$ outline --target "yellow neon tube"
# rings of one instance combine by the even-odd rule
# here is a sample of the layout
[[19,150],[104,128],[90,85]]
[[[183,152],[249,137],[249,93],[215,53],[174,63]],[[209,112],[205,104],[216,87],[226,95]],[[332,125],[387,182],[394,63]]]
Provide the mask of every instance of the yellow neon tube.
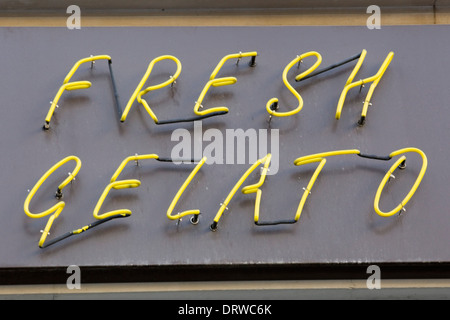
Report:
[[74,169],[64,181],[58,186],[57,195],[60,194],[64,187],[73,180],[78,173],[81,167],[81,161],[78,157],[74,156],[68,156],[60,161],[54,165],[42,176],[31,190],[28,195],[24,203],[24,211],[27,216],[31,218],[41,218],[48,215],[52,214],[49,219],[43,232],[39,242],[39,246],[42,247],[45,241],[53,222],[59,215],[65,207],[65,201],[60,201],[56,204],[50,208],[40,213],[34,213],[30,212],[29,207],[31,200],[38,190],[50,175],[54,173],[58,169],[65,164],[70,161],[75,161],[76,165]]
[[301,157],[294,160],[294,165],[299,166],[312,163],[319,162],[319,164],[316,168],[306,188],[304,188],[304,191],[295,215],[295,221],[299,220],[308,196],[309,196],[314,185],[318,177],[326,162],[326,157],[341,155],[354,154],[360,155],[360,151],[356,149],[350,149],[346,150],[340,150],[328,152],[314,154],[307,156]]
[[129,161],[137,161],[147,159],[157,159],[160,157],[155,154],[147,154],[145,155],[138,155],[130,156],[124,159],[116,170],[112,177],[111,176],[110,182],[105,188],[96,205],[93,212],[93,216],[97,219],[104,219],[119,214],[125,216],[131,215],[131,210],[127,209],[121,209],[109,211],[102,214],[98,214],[107,196],[112,189],[120,190],[130,188],[136,188],[141,185],[141,181],[136,179],[129,179],[116,181],[118,177]]
[[319,164],[313,174],[306,188],[305,189],[296,212],[295,218],[295,222],[299,220],[305,203],[308,196],[311,192],[313,186],[319,174],[323,168],[326,162],[326,158],[316,158],[318,159],[314,159],[304,162],[300,163],[303,164],[315,162],[319,162]]
[[117,178],[120,174],[126,165],[131,161],[135,161],[153,159],[159,159],[159,156],[156,154],[151,154],[139,155],[135,154],[137,155],[126,157],[121,163],[111,178],[110,182],[112,183],[115,182]]
[[[287,220],[272,222],[263,223],[263,225],[271,225],[283,223],[294,223],[298,221],[300,217],[302,211],[307,198],[310,193],[313,186],[319,174],[326,162],[326,158],[316,158],[301,162],[301,164],[311,163],[316,162],[320,162],[308,184],[308,185],[305,189],[300,201],[298,208],[296,212],[294,220]],[[252,193],[256,193],[255,205],[254,214],[254,222],[258,225],[260,214],[260,206],[262,195],[262,190],[258,188],[261,186],[264,181],[261,176],[260,183],[247,187],[243,188],[242,192],[247,194]]]
[[59,100],[65,90],[71,91],[72,90],[86,89],[91,87],[91,82],[87,81],[81,81],[69,82],[74,73],[75,73],[81,64],[88,62],[92,62],[98,60],[102,60],[107,59],[105,60],[111,61],[111,57],[107,55],[96,55],[98,56],[93,56],[81,59],[75,63],[75,64],[66,76],[63,82],[63,84],[59,89],[56,95],[52,101],[50,108],[45,119],[44,129],[48,129],[51,119],[56,107]]
[[[171,160],[163,160],[156,154],[151,154],[137,155],[126,157],[121,163],[111,178],[109,183],[103,192],[103,193],[99,199],[93,214],[96,219],[104,219],[118,214],[125,215],[131,215],[131,210],[127,209],[120,209],[107,212],[100,215],[98,213],[109,192],[113,189],[119,190],[129,188],[135,188],[141,186],[141,181],[136,179],[118,180],[117,179],[127,164],[132,161],[136,161],[154,159],[160,161],[173,161]],[[172,210],[187,187],[197,173],[206,161],[206,157],[203,157],[194,169],[181,187],[175,196],[167,212],[168,219],[175,220],[187,215],[196,215],[200,214],[200,210],[191,210],[185,211],[177,215],[171,215]],[[198,220],[194,219],[194,223]]]
[[198,110],[203,107],[202,103],[205,96],[211,86],[215,87],[231,85],[236,83],[237,79],[233,77],[225,77],[223,78],[213,79],[208,81],[207,83],[204,87],[199,97],[195,103],[194,108],[194,113],[198,115],[204,115],[215,112],[228,112],[229,110],[227,107],[223,106],[210,108],[206,110],[200,111]]
[[395,208],[388,212],[381,211],[379,207],[379,202],[383,189],[390,177],[397,167],[398,167],[406,160],[406,156],[400,157],[391,167],[386,173],[381,182],[377,190],[374,201],[374,209],[378,215],[385,217],[391,216],[400,211],[409,201],[415,193],[425,174],[428,162],[425,153],[419,149],[410,147],[397,150],[393,152],[387,157],[381,157],[369,155],[363,155],[358,149],[342,150],[320,153],[315,154],[298,158],[293,162],[297,166],[315,162],[321,162],[319,165],[305,190],[304,196],[297,212],[296,219],[300,217],[301,209],[302,208],[307,196],[307,192],[309,193],[318,175],[322,169],[325,163],[324,158],[330,156],[350,154],[355,154],[362,157],[387,161],[398,155],[405,153],[413,152],[417,153],[421,156],[423,161],[421,169],[415,182],[403,200]]
[[362,125],[367,114],[368,106],[369,108],[371,98],[375,89],[385,72],[392,60],[394,55],[393,51],[389,53],[378,71],[374,76],[370,77],[354,82],[352,82],[363,62],[367,53],[364,49],[358,62],[347,81],[345,86],[340,96],[337,107],[335,119],[340,119],[341,114],[345,99],[347,94],[350,89],[372,82],[366,97],[364,103],[363,109],[361,115],[361,120],[360,124]]
[[75,63],[75,64],[69,72],[62,83],[67,84],[70,80],[73,75],[82,63],[91,62],[98,60],[107,60],[111,61],[111,57],[108,55],[95,55],[97,56],[93,56],[81,59]]
[[141,182],[135,179],[129,179],[127,180],[123,180],[112,182],[105,188],[94,209],[93,216],[97,219],[101,220],[112,216],[120,214],[120,215],[125,216],[131,215],[131,210],[127,209],[119,209],[106,212],[102,214],[98,214],[100,210],[102,205],[105,200],[111,189],[116,189],[135,188],[140,186]]
[[356,65],[355,66],[346,82],[345,86],[350,85],[358,72],[360,69],[364,61],[367,54],[367,50],[363,49]]
[[350,149],[346,150],[341,150],[326,152],[314,154],[306,156],[300,157],[294,160],[294,165],[298,166],[309,163],[314,162],[320,161],[323,158],[340,155],[355,154],[360,154],[360,151],[356,149]]
[[202,91],[194,106],[194,113],[198,115],[205,115],[210,114],[216,112],[227,112],[230,110],[224,106],[211,108],[201,111],[198,110],[203,107],[202,103],[204,98],[211,86],[215,87],[231,85],[235,84],[238,80],[234,77],[228,77],[216,78],[218,73],[227,60],[234,59],[240,59],[246,57],[251,57],[254,59],[257,55],[257,51],[252,51],[254,52],[249,52],[230,54],[222,58],[213,71],[208,82],[207,82]]
[[171,220],[178,220],[185,216],[189,215],[193,215],[197,217],[191,219],[191,222],[195,224],[198,220],[198,216],[200,214],[200,210],[197,209],[193,210],[187,210],[182,212],[175,215],[172,215],[173,210],[182,195],[187,187],[208,158],[204,157],[200,161],[191,173],[180,188],[173,199],[167,211],[167,217]]
[[[241,177],[235,185],[227,196],[225,200],[221,205],[210,227],[211,230],[213,231],[217,230],[217,225],[221,217],[227,206],[234,196],[237,191],[248,177],[256,168],[262,164],[268,166],[268,162],[270,162],[271,154],[269,153],[264,157],[256,161]],[[266,171],[266,167],[263,172],[265,177],[262,176],[257,184],[248,187],[244,190],[247,192],[251,191],[255,188],[262,184],[264,181],[267,170]]]
[[391,175],[395,170],[406,158],[405,156],[400,157],[391,167],[385,175],[382,180],[377,190],[376,195],[374,201],[374,208],[378,215],[385,217],[391,216],[400,211],[407,204],[414,194],[418,188],[425,174],[427,167],[428,163],[427,158],[424,152],[419,149],[415,148],[405,148],[393,152],[389,155],[392,157],[405,153],[412,152],[418,153],[423,159],[422,166],[418,176],[412,187],[405,197],[395,208],[388,212],[384,212],[380,210],[379,205],[379,201],[383,190],[388,180]]
[[312,67],[307,70],[296,76],[296,81],[298,81],[311,73],[321,64],[322,60],[321,55],[317,52],[312,51],[303,54],[299,56],[290,62],[285,68],[282,75],[283,82],[290,92],[297,98],[298,102],[298,106],[294,109],[290,111],[284,112],[277,112],[276,110],[278,107],[278,98],[273,98],[268,101],[266,105],[266,110],[271,116],[284,117],[290,116],[300,112],[303,107],[303,100],[299,93],[294,89],[287,79],[287,74],[290,69],[296,64],[303,59],[312,56],[316,56],[317,60]]
[[[293,223],[297,222],[300,218],[306,200],[309,195],[318,176],[324,166],[326,162],[325,157],[338,155],[351,154],[360,154],[359,150],[352,149],[350,150],[341,150],[330,152],[314,154],[309,156],[299,158],[294,161],[294,164],[297,166],[312,163],[319,162],[319,164],[315,170],[306,188],[305,188],[297,209],[294,220],[286,220],[282,221],[262,223],[265,225],[270,225],[284,223]],[[254,216],[254,222],[258,224],[260,215],[260,205],[262,196],[262,192],[259,188],[264,182],[265,174],[257,184],[245,187],[241,191],[246,194],[252,193],[256,193],[255,207]]]
[[271,158],[271,154],[267,154],[269,155],[266,155],[266,159],[261,163],[264,163],[263,170],[262,169],[260,180],[255,184],[244,187],[241,191],[243,194],[247,194],[254,193],[262,186],[265,181],[266,176],[269,169],[268,168],[270,164]]
[[[149,106],[146,100],[142,99],[142,96],[151,91],[157,90],[167,86],[175,82],[175,81],[179,76],[181,72],[182,68],[181,63],[177,57],[169,55],[162,55],[152,60],[149,65],[144,75],[130,98],[121,116],[120,122],[124,122],[130,110],[132,105],[136,99],[140,103],[141,103],[152,118],[157,124],[158,120],[156,116]],[[143,87],[150,75],[155,64],[163,60],[171,60],[175,62],[177,66],[177,69],[174,75],[164,82],[160,84],[147,87],[146,89],[142,90]]]
[[238,53],[230,54],[223,57],[217,65],[215,69],[213,71],[210,76],[210,80],[216,79],[215,78],[222,67],[228,60],[233,59],[239,59],[247,57],[255,57],[257,56],[257,52],[255,51],[251,51],[253,52],[247,52],[241,53],[243,52]]

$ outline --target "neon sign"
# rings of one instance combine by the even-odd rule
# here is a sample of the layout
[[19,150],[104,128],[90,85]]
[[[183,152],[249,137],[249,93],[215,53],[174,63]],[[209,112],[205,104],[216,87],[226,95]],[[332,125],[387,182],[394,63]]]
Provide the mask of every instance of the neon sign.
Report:
[[[318,164],[307,186],[305,187],[293,219],[270,221],[260,221],[262,193],[261,188],[264,183],[273,155],[269,153],[252,164],[238,180],[221,205],[209,229],[216,231],[221,217],[240,187],[243,194],[256,194],[254,212],[254,221],[257,226],[268,226],[282,224],[292,224],[299,221],[305,203],[328,157],[340,155],[356,155],[360,157],[385,161],[401,155],[388,170],[379,185],[374,197],[374,211],[380,216],[389,217],[404,209],[406,205],[415,193],[425,174],[427,166],[427,158],[424,152],[419,149],[410,147],[397,150],[384,157],[363,154],[356,149],[331,151],[297,158],[294,162],[295,167],[314,163]],[[169,55],[162,55],[152,60],[123,111],[120,106],[111,65],[111,57],[107,55],[96,55],[77,61],[65,78],[53,101],[45,119],[44,129],[49,130],[52,116],[64,91],[86,89],[91,87],[90,81],[70,81],[77,69],[84,63],[91,62],[91,69],[96,60],[107,60],[121,123],[125,122],[133,104],[137,101],[147,112],[157,125],[182,122],[191,122],[229,113],[229,109],[224,106],[210,108],[202,110],[204,98],[212,87],[234,85],[238,80],[234,77],[216,77],[227,60],[237,59],[237,65],[242,58],[251,58],[249,65],[254,68],[257,51],[251,51],[226,55],[222,58],[213,71],[194,105],[195,117],[183,119],[159,120],[144,97],[148,93],[174,84],[181,73],[182,67],[179,59]],[[174,214],[174,210],[179,200],[206,161],[206,156],[199,159],[182,159],[162,158],[155,154],[136,155],[125,158],[116,170],[100,196],[93,210],[93,216],[97,221],[47,241],[52,225],[62,212],[66,204],[62,200],[45,211],[33,214],[30,210],[31,200],[45,181],[64,164],[75,161],[74,171],[57,187],[56,198],[61,199],[63,190],[79,173],[82,161],[74,155],[64,158],[51,167],[38,181],[30,191],[24,202],[24,210],[27,216],[34,219],[50,216],[39,240],[39,247],[44,248],[72,236],[91,229],[103,223],[116,219],[130,217],[133,213],[128,209],[117,209],[101,213],[101,209],[107,197],[112,191],[140,187],[141,181],[137,179],[118,179],[120,174],[129,162],[137,162],[147,160],[154,160],[162,162],[185,162],[196,163],[196,165],[175,195],[167,210],[166,215],[169,220],[179,220],[187,215],[191,216],[191,224],[199,223],[200,210],[196,209],[187,210]],[[287,73],[295,65],[300,65],[307,57],[315,57],[316,61],[310,68],[294,77],[297,82],[305,80],[355,60],[359,60],[349,77],[339,98],[335,118],[339,120],[347,92],[351,89],[368,83],[372,83],[365,99],[361,117],[357,124],[362,126],[366,119],[368,107],[373,93],[393,58],[394,53],[390,52],[375,75],[358,81],[354,80],[368,52],[364,49],[360,54],[315,72],[322,62],[322,56],[316,51],[307,52],[293,59],[285,68],[282,74],[283,83],[298,101],[298,106],[288,111],[279,111],[278,98],[270,98],[266,104],[266,110],[270,117],[288,117],[299,113],[303,107],[303,98],[287,80]],[[378,207],[383,189],[393,172],[398,168],[403,169],[406,159],[405,153],[418,153],[422,158],[422,167],[415,182],[403,200],[392,210],[385,212]],[[164,82],[144,88],[155,65],[162,60],[172,60],[176,65],[176,71]],[[257,183],[242,187],[249,175],[261,166],[261,177]]]

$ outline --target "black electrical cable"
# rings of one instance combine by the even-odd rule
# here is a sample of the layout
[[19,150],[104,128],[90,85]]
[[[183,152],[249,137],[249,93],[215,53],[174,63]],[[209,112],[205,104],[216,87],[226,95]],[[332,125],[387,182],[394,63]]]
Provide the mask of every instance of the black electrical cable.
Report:
[[[130,216],[130,214],[124,214],[126,215],[118,214],[106,218],[101,220],[96,221],[90,224],[79,229],[68,232],[60,236],[48,241],[41,246],[39,247],[42,248],[46,248],[56,243],[61,241],[74,235],[83,233],[84,232],[102,224],[109,221],[120,218],[125,218]],[[82,230],[79,233],[78,230]]]
[[255,225],[260,226],[269,226],[273,225],[288,224],[293,224],[297,222],[298,221],[294,219],[292,220],[285,220],[271,221],[267,221],[263,222],[255,221]]
[[341,66],[355,60],[360,58],[361,54],[360,52],[359,54],[358,54],[347,59],[329,66],[325,68],[321,69],[306,76],[298,80],[295,81],[298,82],[311,78],[320,74],[328,71]]
[[168,124],[186,122],[192,122],[208,118],[216,116],[223,115],[229,113],[226,111],[221,111],[217,112],[213,112],[209,114],[199,116],[190,118],[179,119],[165,120],[154,122],[158,125],[161,125]]
[[368,155],[360,153],[356,155],[365,158],[373,159],[378,160],[388,161],[393,158],[389,156],[382,156],[372,155]]
[[[388,161],[392,159],[392,157],[390,156],[383,156],[371,155],[361,154],[362,153],[358,154],[357,155],[364,158],[374,159],[377,160]],[[398,168],[402,170],[406,168],[406,159],[403,161],[402,161],[398,167]]]
[[122,114],[122,112],[123,112],[119,102],[119,98],[116,84],[115,79],[113,74],[112,65],[112,60],[108,60],[108,63],[110,74],[113,87],[113,89],[116,105],[119,116],[119,118]]

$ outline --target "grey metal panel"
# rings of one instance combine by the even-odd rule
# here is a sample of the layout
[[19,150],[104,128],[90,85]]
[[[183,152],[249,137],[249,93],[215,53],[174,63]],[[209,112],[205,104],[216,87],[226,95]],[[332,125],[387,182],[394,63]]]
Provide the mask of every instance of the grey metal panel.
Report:
[[[227,27],[149,28],[84,28],[77,30],[62,28],[0,28],[1,145],[0,180],[1,225],[0,268],[63,268],[69,265],[111,267],[158,267],[258,265],[303,265],[316,264],[339,265],[367,263],[449,263],[450,256],[448,227],[450,223],[448,188],[449,175],[447,138],[450,131],[448,101],[449,43],[441,40],[448,34],[448,26],[401,26],[372,30],[362,27]],[[429,167],[421,185],[402,216],[387,218],[378,217],[373,210],[373,200],[378,184],[391,164],[347,155],[329,159],[308,200],[299,224],[258,228],[253,223],[254,195],[237,194],[220,222],[218,232],[210,232],[209,226],[222,201],[249,164],[205,165],[175,210],[198,208],[202,211],[200,223],[194,227],[185,218],[178,227],[166,218],[167,206],[193,166],[142,162],[138,168],[131,163],[122,174],[122,178],[138,178],[143,182],[139,188],[114,192],[107,199],[104,209],[129,208],[134,212],[131,217],[109,223],[43,250],[36,245],[47,218],[33,220],[24,215],[23,204],[28,191],[46,170],[65,156],[73,154],[81,158],[83,165],[76,180],[65,193],[66,208],[54,224],[48,239],[93,221],[93,208],[120,162],[129,155],[155,153],[168,158],[176,142],[171,140],[172,131],[181,127],[193,132],[193,124],[156,126],[143,109],[135,105],[125,123],[118,122],[107,65],[104,61],[98,61],[92,71],[86,64],[76,73],[73,80],[91,80],[91,89],[64,93],[48,133],[41,129],[49,105],[67,72],[78,59],[94,54],[111,54],[121,103],[125,104],[152,59],[163,54],[173,54],[182,61],[183,70],[173,91],[167,88],[149,95],[149,100],[161,120],[193,115],[194,103],[216,64],[225,54],[253,50],[258,51],[257,66],[249,69],[244,60],[238,67],[229,62],[220,74],[237,76],[238,82],[234,86],[215,88],[204,101],[207,106],[227,105],[231,112],[225,116],[203,120],[202,131],[209,129],[267,129],[266,100],[279,96],[281,108],[289,108],[296,102],[281,82],[281,74],[286,64],[299,54],[312,50],[320,52],[325,66],[360,52],[364,47],[369,52],[358,77],[370,76],[376,72],[389,51],[395,51],[394,59],[374,93],[366,124],[362,129],[356,126],[367,87],[360,96],[357,90],[349,93],[341,119],[336,122],[334,115],[337,99],[353,66],[347,66],[296,86],[305,101],[303,110],[292,118],[272,120],[271,129],[280,129],[280,165],[278,174],[268,177],[263,189],[262,219],[291,219],[314,167],[295,168],[292,161],[297,157],[323,151],[357,148],[366,153],[385,155],[396,149],[412,146],[422,149],[428,155]],[[419,159],[408,155],[408,169],[396,174],[397,178],[384,192],[381,204],[385,209],[396,205],[415,180],[420,166]],[[56,186],[74,166],[68,165],[52,177],[32,202],[32,210],[40,211],[55,203],[53,196]],[[173,64],[161,63],[154,71],[153,83],[164,80],[175,70]],[[248,179],[248,185],[260,179],[256,172]]]

